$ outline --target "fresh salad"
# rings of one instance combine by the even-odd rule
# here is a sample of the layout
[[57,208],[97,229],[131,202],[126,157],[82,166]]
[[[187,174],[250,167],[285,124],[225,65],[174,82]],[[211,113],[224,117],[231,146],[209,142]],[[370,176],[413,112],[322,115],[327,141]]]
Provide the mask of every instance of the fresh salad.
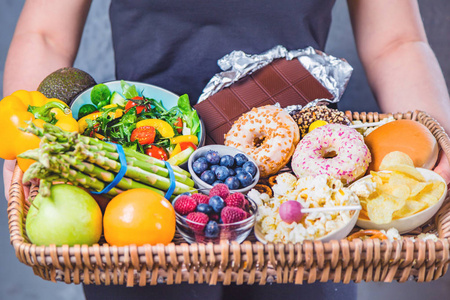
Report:
[[199,142],[198,137],[200,130],[200,122],[197,112],[191,107],[188,96],[185,94],[179,97],[177,105],[169,109],[165,108],[162,102],[145,96],[142,91],[137,91],[136,87],[122,80],[121,85],[122,92],[112,91],[104,84],[96,84],[91,91],[91,104],[86,104],[80,107],[78,114],[80,132],[84,135],[97,137],[102,140],[119,144],[162,160],[167,160],[173,165],[178,165],[185,162],[197,147]]

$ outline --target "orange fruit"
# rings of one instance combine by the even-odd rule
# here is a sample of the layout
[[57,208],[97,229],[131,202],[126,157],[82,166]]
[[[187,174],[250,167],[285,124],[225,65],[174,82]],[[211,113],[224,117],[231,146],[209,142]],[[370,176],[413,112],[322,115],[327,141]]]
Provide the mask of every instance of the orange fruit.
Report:
[[170,202],[156,192],[142,188],[126,191],[114,197],[108,204],[105,210],[103,221],[105,238],[109,245],[122,246],[133,244],[140,246],[146,244],[154,245],[159,243],[166,244],[170,243],[174,236],[176,228],[175,212],[173,207]]

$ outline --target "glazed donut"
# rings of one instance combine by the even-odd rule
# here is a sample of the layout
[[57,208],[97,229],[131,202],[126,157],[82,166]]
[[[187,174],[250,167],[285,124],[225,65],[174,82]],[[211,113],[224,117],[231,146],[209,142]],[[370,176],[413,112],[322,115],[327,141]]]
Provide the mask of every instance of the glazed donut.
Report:
[[297,146],[292,159],[292,168],[297,177],[310,176],[325,174],[341,180],[345,183],[350,183],[365,173],[371,160],[371,155],[369,149],[365,144],[362,135],[355,130],[347,126],[339,124],[328,124],[315,129],[304,137]]
[[345,116],[344,112],[335,109],[329,108],[324,105],[318,105],[292,111],[291,110],[290,114],[294,120],[298,125],[301,137],[302,138],[307,134],[310,126],[314,121],[318,120],[322,120],[328,123],[338,124],[349,125],[351,124],[350,120]]
[[234,147],[244,152],[249,155],[257,162],[261,177],[266,177],[276,173],[288,163],[292,155],[299,140],[299,135],[298,126],[289,114],[282,109],[271,105],[255,108],[250,111],[242,115],[232,126],[230,130],[225,136],[225,145]]

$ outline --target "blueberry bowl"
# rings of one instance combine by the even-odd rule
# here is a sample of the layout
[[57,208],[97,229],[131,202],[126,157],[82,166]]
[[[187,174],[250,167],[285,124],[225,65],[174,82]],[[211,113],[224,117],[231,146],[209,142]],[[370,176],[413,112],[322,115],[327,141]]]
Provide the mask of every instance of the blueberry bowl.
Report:
[[225,183],[229,188],[231,192],[236,192],[245,193],[252,189],[257,183],[260,177],[260,173],[256,163],[252,158],[243,152],[235,148],[222,145],[209,145],[199,148],[193,152],[188,161],[188,169],[191,174],[194,181],[198,188],[205,190],[210,190],[216,183]]
[[[184,239],[189,243],[220,243],[221,240],[234,241],[241,243],[248,237],[254,226],[256,218],[257,206],[255,202],[241,193],[229,193],[232,194],[240,194],[241,198],[245,199],[245,207],[240,208],[226,205],[219,208],[212,203],[218,196],[213,196],[210,198],[204,191],[200,190],[197,193],[210,199],[207,201],[213,205],[197,202],[196,206],[194,211],[183,214],[177,207],[177,200],[183,208],[189,207],[184,202],[189,202],[192,197],[188,195],[180,195],[175,198],[172,203],[175,208],[176,222],[177,230]],[[243,215],[235,221],[226,218],[238,215],[236,211]],[[214,197],[216,198],[211,200]]]

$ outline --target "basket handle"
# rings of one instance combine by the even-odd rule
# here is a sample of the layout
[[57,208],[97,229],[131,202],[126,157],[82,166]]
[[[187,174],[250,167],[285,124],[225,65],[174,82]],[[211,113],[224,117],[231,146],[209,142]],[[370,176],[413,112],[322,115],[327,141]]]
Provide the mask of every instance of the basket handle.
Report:
[[419,122],[427,127],[436,139],[441,148],[444,152],[447,157],[450,163],[450,140],[448,135],[445,131],[443,127],[439,124],[437,120],[432,117],[427,113],[423,111],[417,111],[417,118]]

